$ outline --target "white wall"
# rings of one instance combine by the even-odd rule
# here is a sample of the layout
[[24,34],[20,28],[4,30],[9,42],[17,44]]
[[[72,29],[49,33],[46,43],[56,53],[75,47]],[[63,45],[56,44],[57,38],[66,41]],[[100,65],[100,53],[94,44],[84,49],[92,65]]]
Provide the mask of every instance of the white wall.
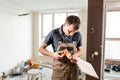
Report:
[[31,19],[30,15],[24,16],[19,16],[11,14],[0,13],[0,75],[2,71],[6,72],[22,61],[24,61],[31,58],[32,54],[32,30]]

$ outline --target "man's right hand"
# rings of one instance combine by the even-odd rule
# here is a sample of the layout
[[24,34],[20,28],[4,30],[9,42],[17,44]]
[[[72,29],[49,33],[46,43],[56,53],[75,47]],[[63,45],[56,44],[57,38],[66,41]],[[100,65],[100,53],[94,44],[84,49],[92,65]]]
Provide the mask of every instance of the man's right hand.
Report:
[[60,59],[64,56],[60,55],[62,53],[60,52],[54,52],[56,53],[52,53],[52,55],[50,55],[54,58],[52,59]]

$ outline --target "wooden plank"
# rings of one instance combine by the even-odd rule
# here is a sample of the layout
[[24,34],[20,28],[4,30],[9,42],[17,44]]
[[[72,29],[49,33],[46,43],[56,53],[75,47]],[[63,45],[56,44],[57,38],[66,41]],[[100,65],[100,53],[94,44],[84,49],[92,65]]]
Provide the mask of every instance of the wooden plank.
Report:
[[82,72],[91,76],[95,78],[99,79],[99,78],[93,67],[90,63],[79,58],[76,59],[78,60],[77,63],[78,67],[80,68]]

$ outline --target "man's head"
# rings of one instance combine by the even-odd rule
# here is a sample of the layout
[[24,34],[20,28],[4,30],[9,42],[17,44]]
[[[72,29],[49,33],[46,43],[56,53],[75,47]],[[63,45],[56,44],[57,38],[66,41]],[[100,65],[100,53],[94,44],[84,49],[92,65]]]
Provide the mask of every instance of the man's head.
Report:
[[79,17],[74,15],[71,15],[67,17],[65,21],[68,25],[74,25],[74,30],[78,30],[80,27],[80,18]]
[[80,27],[80,21],[79,17],[74,15],[71,15],[67,17],[65,21],[64,26],[66,26],[66,30],[68,35],[72,35],[76,32],[77,32]]

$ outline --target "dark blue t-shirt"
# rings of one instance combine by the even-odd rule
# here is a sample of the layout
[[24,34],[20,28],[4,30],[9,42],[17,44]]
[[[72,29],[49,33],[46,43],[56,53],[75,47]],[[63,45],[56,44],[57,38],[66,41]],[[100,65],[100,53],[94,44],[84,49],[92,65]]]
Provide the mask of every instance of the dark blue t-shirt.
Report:
[[74,40],[76,43],[76,48],[82,46],[82,43],[81,38],[82,40],[80,32],[76,32],[73,36],[66,36],[62,30],[63,25],[62,27],[52,30],[46,37],[44,41],[47,45],[48,45],[52,44],[53,50],[56,51],[58,46],[58,41],[62,41],[64,43],[72,43]]

